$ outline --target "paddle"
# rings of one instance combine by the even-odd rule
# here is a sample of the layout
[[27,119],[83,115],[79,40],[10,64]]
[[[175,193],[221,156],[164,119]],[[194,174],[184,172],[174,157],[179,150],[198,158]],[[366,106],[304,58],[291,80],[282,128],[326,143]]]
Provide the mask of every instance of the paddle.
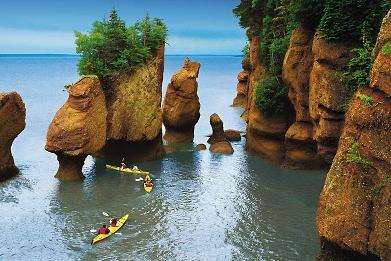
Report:
[[111,217],[110,216],[108,213],[104,212],[102,212],[103,215],[107,217]]

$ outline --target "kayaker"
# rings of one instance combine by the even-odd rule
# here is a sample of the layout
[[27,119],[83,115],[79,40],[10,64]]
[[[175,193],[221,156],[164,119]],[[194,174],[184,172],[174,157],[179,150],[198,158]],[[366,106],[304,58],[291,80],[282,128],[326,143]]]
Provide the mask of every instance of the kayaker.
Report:
[[98,233],[99,234],[109,234],[110,232],[110,230],[105,226],[107,225],[101,225],[103,226],[99,228]]
[[112,218],[110,221],[112,227],[116,227],[117,225],[118,219],[116,218]]
[[120,169],[121,171],[125,169],[126,167],[125,161],[124,158],[122,160]]
[[149,176],[146,176],[146,178],[144,182],[145,186],[148,187],[153,187],[153,183]]

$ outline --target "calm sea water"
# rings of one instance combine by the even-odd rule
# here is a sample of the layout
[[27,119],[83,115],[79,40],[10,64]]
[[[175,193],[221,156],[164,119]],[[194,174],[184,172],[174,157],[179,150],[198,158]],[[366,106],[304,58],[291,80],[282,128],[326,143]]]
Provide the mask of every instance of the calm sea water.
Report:
[[[235,152],[232,156],[214,155],[208,151],[194,152],[192,146],[183,146],[178,152],[170,154],[161,160],[137,164],[142,168],[152,172],[156,180],[156,186],[152,194],[146,194],[133,176],[124,176],[105,170],[105,161],[87,158],[84,171],[86,178],[83,182],[62,183],[53,177],[57,169],[56,157],[44,150],[45,139],[47,128],[56,111],[68,97],[62,86],[77,80],[77,57],[51,56],[1,56],[0,61],[0,91],[19,91],[27,106],[27,127],[14,143],[13,154],[17,165],[21,171],[20,176],[0,184],[0,260],[35,260],[248,260],[314,260],[319,248],[315,225],[316,206],[323,180],[324,172],[283,170],[247,153],[244,149],[244,141],[233,143]],[[190,58],[202,63],[199,81],[199,94],[201,102],[201,118],[196,127],[195,143],[206,143],[206,137],[210,132],[209,115],[215,112],[222,117],[225,127],[245,131],[245,123],[240,119],[241,109],[230,107],[235,92],[236,76],[240,69],[241,58],[232,56],[195,56]],[[130,213],[129,222],[121,229],[120,233],[97,245],[91,246],[90,242],[93,235],[90,231],[109,219],[101,214],[104,211],[115,217]],[[182,64],[184,56],[167,56],[166,61],[164,87],[168,84],[170,77]]]

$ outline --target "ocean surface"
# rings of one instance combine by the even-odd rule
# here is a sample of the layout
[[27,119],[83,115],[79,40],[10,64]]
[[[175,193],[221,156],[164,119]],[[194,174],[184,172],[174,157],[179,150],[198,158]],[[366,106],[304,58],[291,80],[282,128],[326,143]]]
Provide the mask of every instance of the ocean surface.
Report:
[[[176,152],[156,161],[136,164],[141,168],[152,172],[156,186],[152,193],[146,195],[141,183],[136,181],[134,176],[125,176],[106,170],[104,159],[87,158],[83,171],[87,178],[82,182],[61,182],[54,178],[58,165],[55,155],[44,151],[47,128],[55,113],[68,97],[63,86],[78,80],[77,68],[78,56],[21,55],[13,56],[1,55],[0,60],[0,91],[17,91],[22,96],[27,108],[27,126],[14,142],[12,149],[16,164],[20,170],[19,176],[0,184],[0,260],[314,260],[319,250],[318,238],[315,225],[316,208],[325,172],[284,170],[246,152],[244,140],[232,144],[236,152],[229,156],[212,154],[208,151],[197,152],[192,149],[196,143],[205,143],[210,132],[209,115],[216,112],[222,117],[225,127],[245,131],[245,124],[240,117],[242,109],[230,107],[235,94],[236,76],[241,68],[241,56],[189,56],[202,64],[199,79],[199,93],[201,105],[201,117],[196,127],[194,145],[183,146]],[[119,233],[93,247],[90,243],[94,235],[91,231],[109,220],[102,212],[118,217],[126,213],[131,214],[129,220]],[[185,56],[166,56],[163,91],[173,73],[181,67]]]

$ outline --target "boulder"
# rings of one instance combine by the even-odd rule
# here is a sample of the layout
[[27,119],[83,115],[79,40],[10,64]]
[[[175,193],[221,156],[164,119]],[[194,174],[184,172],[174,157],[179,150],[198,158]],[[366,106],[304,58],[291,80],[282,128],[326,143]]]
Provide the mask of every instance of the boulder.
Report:
[[219,142],[218,142],[211,144],[210,149],[210,151],[214,153],[225,154],[233,154],[234,151],[231,144],[227,141],[221,141]]
[[199,144],[196,146],[196,150],[199,151],[206,150],[207,148],[205,144]]
[[24,130],[26,124],[25,121],[26,113],[25,106],[20,95],[15,92],[9,93],[0,93],[0,181],[6,179],[15,175],[17,171],[11,151],[11,147],[13,142],[18,135]]
[[231,129],[227,129],[229,130],[225,130],[224,133],[225,136],[228,141],[240,141],[241,139],[241,135],[240,131],[235,130]]
[[194,128],[200,117],[200,105],[199,98],[197,94],[198,86],[197,80],[200,68],[200,63],[191,61],[187,58],[184,62],[184,64],[182,68],[174,74],[169,85],[168,85],[166,94],[163,105],[163,120],[166,130],[164,137],[165,141],[176,143],[185,143],[192,142],[194,135]]
[[[391,31],[391,10],[384,20],[377,45],[378,50],[371,74],[370,86],[358,90],[351,102],[347,112],[344,129],[339,142],[338,150],[331,168],[326,177],[325,183],[320,197],[317,215],[317,225],[319,234],[323,242],[330,243],[347,251],[355,251],[363,255],[374,255],[383,260],[391,260],[391,180],[390,176],[391,170],[391,100],[387,91],[391,85],[391,65],[391,55],[385,55],[381,50],[385,43],[384,34]],[[362,102],[360,97],[366,96],[373,101],[368,104]]]
[[107,112],[105,104],[105,97],[99,80],[95,77],[84,77],[67,89],[69,95],[68,99],[56,114],[49,127],[47,135],[47,140],[45,148],[48,151],[56,154],[59,162],[59,168],[57,172],[56,177],[63,180],[77,180],[83,178],[82,169],[83,163],[86,156],[99,152],[105,144],[106,140],[106,122]]
[[210,116],[210,124],[212,128],[213,133],[212,134],[209,138],[207,142],[210,144],[213,144],[219,142],[228,140],[226,138],[226,137],[224,133],[223,123],[220,117],[215,113]]

